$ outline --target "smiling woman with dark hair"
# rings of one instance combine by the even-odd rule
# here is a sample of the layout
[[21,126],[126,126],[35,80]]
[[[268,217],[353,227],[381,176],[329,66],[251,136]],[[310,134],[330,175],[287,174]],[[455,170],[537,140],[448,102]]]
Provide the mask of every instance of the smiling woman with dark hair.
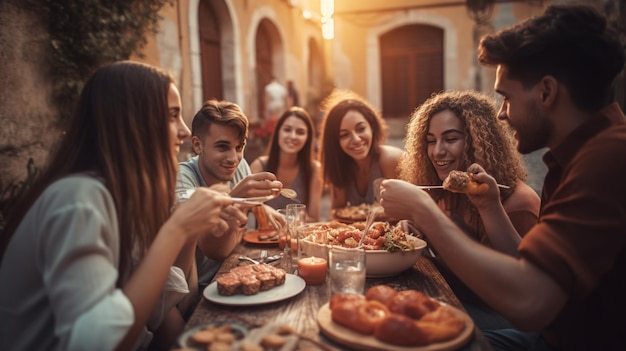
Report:
[[282,182],[284,187],[292,189],[298,194],[296,199],[288,199],[281,196],[266,203],[276,209],[285,208],[287,204],[299,202],[307,205],[307,213],[311,221],[318,221],[319,217],[322,188],[321,171],[320,163],[314,159],[314,151],[315,133],[313,121],[307,111],[298,107],[292,107],[281,115],[278,120],[268,148],[268,155],[257,158],[250,166],[253,173],[265,171],[274,173],[278,180]]
[[353,92],[342,90],[336,90],[325,100],[323,108],[326,112],[323,122],[320,153],[324,179],[330,186],[331,194],[331,209],[366,203],[371,205],[375,200],[373,181],[378,178],[397,178],[397,167],[403,151],[396,147],[383,144],[386,139],[386,124],[378,112],[365,100]]

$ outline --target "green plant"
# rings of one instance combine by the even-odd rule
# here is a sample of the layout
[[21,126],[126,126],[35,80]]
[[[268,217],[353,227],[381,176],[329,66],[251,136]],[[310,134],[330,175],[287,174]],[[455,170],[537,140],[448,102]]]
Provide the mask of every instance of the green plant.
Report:
[[146,33],[157,33],[160,18],[159,12],[165,4],[173,5],[175,0],[43,0],[43,8],[48,18],[52,58],[50,66],[51,81],[55,84],[53,90],[53,100],[59,111],[59,122],[66,121],[74,107],[84,82],[95,69],[104,64],[119,60],[129,59],[132,54],[143,57],[140,50],[147,44]]
[[18,198],[22,196],[30,187],[41,172],[41,169],[37,166],[32,158],[29,158],[26,168],[27,168],[27,177],[23,180],[11,182],[5,185],[0,183],[0,232],[6,220],[8,211],[14,206]]

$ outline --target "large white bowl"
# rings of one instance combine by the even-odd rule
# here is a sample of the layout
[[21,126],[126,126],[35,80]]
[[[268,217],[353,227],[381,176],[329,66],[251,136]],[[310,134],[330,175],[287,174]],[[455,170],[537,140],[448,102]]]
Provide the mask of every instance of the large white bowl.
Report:
[[[405,251],[389,252],[385,250],[366,250],[366,277],[386,277],[396,275],[412,267],[416,262],[427,244],[424,240],[411,236],[407,236],[407,240],[414,241],[414,249]],[[325,245],[306,240],[300,243],[302,251],[308,256],[327,257],[327,249]]]

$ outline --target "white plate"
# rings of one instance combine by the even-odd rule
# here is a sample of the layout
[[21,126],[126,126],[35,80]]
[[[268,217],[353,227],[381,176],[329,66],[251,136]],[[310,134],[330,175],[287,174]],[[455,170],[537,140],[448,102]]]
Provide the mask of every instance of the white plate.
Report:
[[217,304],[237,306],[245,306],[265,304],[284,300],[292,297],[300,293],[305,288],[306,284],[304,280],[298,276],[291,274],[286,274],[286,280],[284,284],[273,288],[269,290],[260,292],[255,295],[245,295],[241,294],[230,296],[224,296],[219,294],[217,290],[217,282],[214,282],[207,286],[203,292],[203,296],[208,300]]

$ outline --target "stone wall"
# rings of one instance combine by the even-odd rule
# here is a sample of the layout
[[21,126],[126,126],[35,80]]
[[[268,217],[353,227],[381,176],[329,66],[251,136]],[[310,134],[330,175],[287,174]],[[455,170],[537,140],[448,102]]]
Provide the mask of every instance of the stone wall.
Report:
[[55,127],[56,111],[50,106],[50,93],[53,84],[46,79],[46,75],[49,40],[44,16],[42,16],[40,0],[0,0],[0,64],[0,189],[11,183],[25,178],[27,161],[32,157],[37,165],[43,165],[50,149],[59,135],[59,130]]

